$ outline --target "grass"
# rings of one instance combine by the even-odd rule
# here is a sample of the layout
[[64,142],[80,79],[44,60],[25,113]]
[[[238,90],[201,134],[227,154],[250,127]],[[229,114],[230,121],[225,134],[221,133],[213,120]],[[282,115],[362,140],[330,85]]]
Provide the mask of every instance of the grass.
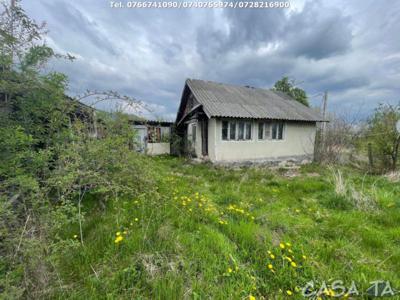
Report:
[[[393,287],[400,288],[400,188],[398,183],[391,183],[380,177],[361,175],[349,169],[342,169],[340,183],[331,170],[312,165],[302,167],[296,177],[287,178],[284,170],[273,171],[263,168],[230,169],[204,164],[192,164],[178,158],[160,157],[146,159],[157,182],[154,191],[135,198],[108,202],[106,210],[102,212],[93,198],[86,199],[83,246],[73,236],[78,233],[78,223],[60,232],[63,241],[54,263],[61,283],[52,293],[52,298],[94,299],[249,299],[250,295],[260,299],[304,299],[298,290],[311,280],[315,280],[317,289],[324,280],[330,285],[334,279],[341,279],[348,288],[353,280],[361,294],[371,285],[370,281],[381,279],[389,280]],[[360,294],[359,299],[368,297]]]

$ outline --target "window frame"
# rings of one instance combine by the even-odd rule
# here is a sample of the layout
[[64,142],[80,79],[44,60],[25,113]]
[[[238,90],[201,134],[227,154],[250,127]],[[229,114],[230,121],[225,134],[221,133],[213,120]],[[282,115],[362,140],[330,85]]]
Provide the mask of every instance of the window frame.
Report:
[[[258,141],[280,141],[285,140],[286,124],[286,122],[282,121],[262,121],[258,122]],[[260,128],[262,128],[262,138],[260,138]]]
[[[221,123],[221,139],[223,142],[228,141],[232,142],[233,141],[252,141],[253,139],[253,121],[237,120],[236,119],[230,120],[225,120],[223,119]],[[243,136],[239,138],[240,129],[240,126],[243,126]],[[224,138],[224,132],[226,129],[226,138]],[[233,138],[232,131],[234,132],[234,136]]]

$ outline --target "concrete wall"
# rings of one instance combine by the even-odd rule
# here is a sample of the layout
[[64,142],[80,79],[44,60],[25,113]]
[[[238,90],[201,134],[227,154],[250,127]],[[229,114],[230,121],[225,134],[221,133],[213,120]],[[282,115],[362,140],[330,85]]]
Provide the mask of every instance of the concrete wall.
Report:
[[308,157],[312,158],[314,151],[314,143],[316,131],[316,123],[285,122],[284,136],[283,140],[258,140],[258,122],[252,121],[252,140],[246,141],[222,141],[222,119],[210,118],[208,125],[209,157],[211,161],[220,162],[228,162],[254,160],[277,160],[290,157]]
[[146,148],[147,154],[152,155],[170,154],[170,143],[147,143],[147,150]]

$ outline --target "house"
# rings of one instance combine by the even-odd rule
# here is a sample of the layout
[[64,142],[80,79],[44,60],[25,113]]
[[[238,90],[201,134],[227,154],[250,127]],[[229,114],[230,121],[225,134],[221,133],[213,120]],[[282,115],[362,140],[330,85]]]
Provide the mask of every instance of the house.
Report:
[[185,140],[184,147],[185,153],[194,157],[208,159],[214,162],[268,161],[294,160],[298,161],[311,160],[313,157],[317,123],[325,121],[321,114],[298,102],[281,92],[247,86],[237,86],[201,80],[186,79],[176,120],[176,126],[177,134]]
[[131,122],[133,127],[137,132],[137,141],[138,151],[144,153],[151,155],[170,154],[170,138],[171,134],[172,122],[163,121],[143,120],[135,120]]

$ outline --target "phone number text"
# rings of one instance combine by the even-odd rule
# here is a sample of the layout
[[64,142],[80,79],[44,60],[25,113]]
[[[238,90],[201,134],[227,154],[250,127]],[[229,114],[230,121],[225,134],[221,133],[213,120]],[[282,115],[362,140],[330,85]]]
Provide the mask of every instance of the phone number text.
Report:
[[115,8],[253,8],[257,9],[268,8],[290,8],[290,2],[286,1],[244,1],[128,1],[124,2],[120,1],[110,1],[110,7]]

